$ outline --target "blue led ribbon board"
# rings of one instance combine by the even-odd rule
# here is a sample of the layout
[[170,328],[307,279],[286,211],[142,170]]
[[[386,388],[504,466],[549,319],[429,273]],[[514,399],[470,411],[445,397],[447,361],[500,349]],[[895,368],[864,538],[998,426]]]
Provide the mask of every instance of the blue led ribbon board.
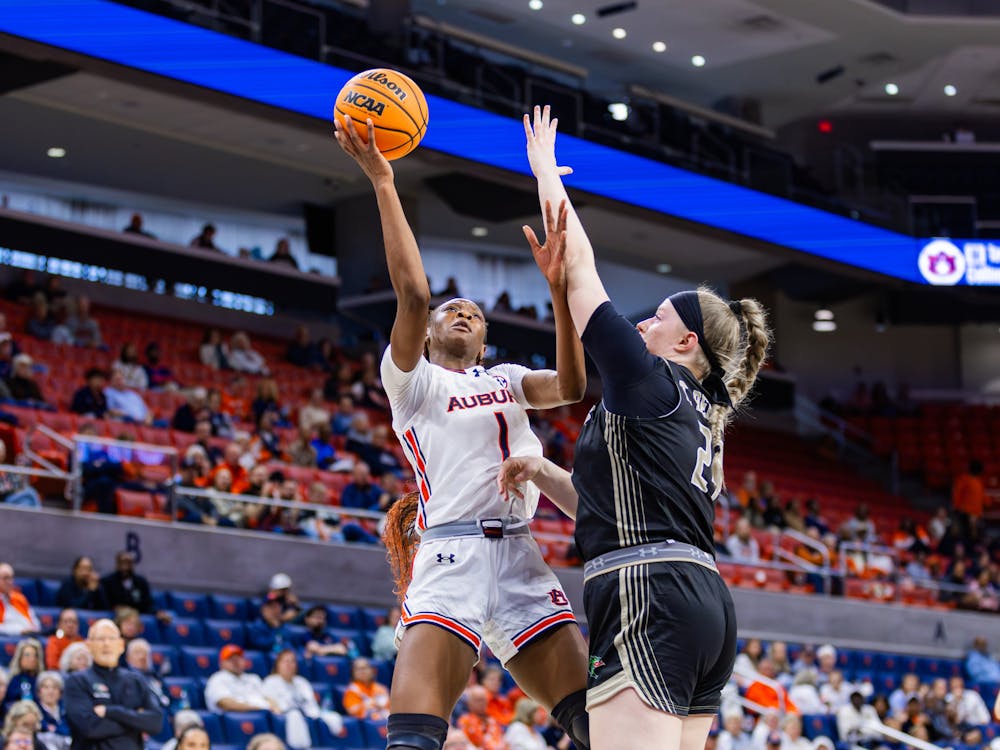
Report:
[[[6,33],[328,121],[332,120],[333,97],[354,73],[104,0],[0,0],[0,32]],[[920,259],[926,240],[921,240],[562,134],[559,143],[559,163],[572,166],[576,172],[565,180],[569,187],[921,285],[952,278],[953,274],[924,273]],[[422,146],[465,159],[528,175],[521,122],[435,96],[427,96],[431,122]],[[977,283],[964,274],[953,283]],[[935,267],[946,268],[950,261],[940,259]]]

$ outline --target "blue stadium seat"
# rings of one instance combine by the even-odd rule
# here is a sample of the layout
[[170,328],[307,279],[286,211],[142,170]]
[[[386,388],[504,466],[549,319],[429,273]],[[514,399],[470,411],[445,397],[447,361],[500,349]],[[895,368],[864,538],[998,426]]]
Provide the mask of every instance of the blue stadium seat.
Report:
[[376,668],[377,672],[376,680],[384,685],[389,686],[391,685],[394,667],[394,661],[371,659],[371,664]]
[[875,669],[882,673],[887,672],[901,672],[903,669],[902,661],[899,655],[890,653],[880,652],[875,653]]
[[376,629],[387,621],[387,610],[382,608],[362,608],[362,628],[367,631]]
[[237,620],[216,620],[208,619],[203,622],[204,628],[205,645],[220,647],[227,644],[235,644],[241,647],[245,646],[245,631],[244,624]]
[[14,582],[14,586],[23,594],[30,604],[35,605],[39,603],[39,597],[36,580],[32,578],[15,577]]
[[902,655],[898,656],[900,667],[902,673],[912,673],[916,674],[918,671],[918,657],[909,655]]
[[[330,709],[342,714],[344,713],[342,704],[339,693],[336,692],[329,683],[323,682],[313,682],[311,684],[318,703],[321,707]],[[316,741],[320,741],[317,736]]]
[[216,594],[209,598],[211,617],[222,620],[236,620],[243,621],[247,620],[249,615],[246,598],[242,597]]
[[[361,721],[346,716],[343,720],[344,727],[340,736],[333,735],[324,722],[318,722],[319,744],[324,747],[353,750],[359,748],[368,747]],[[384,747],[384,740],[381,746]]]
[[939,659],[939,664],[946,677],[959,676],[964,676],[964,664],[962,660],[956,659],[946,659]]
[[114,614],[110,611],[84,610],[77,610],[80,623],[80,631],[81,635],[86,636],[90,626],[99,619],[114,619]]
[[332,628],[348,629],[357,630],[363,628],[362,612],[356,607],[330,605],[326,607],[328,615],[328,626]]
[[22,639],[18,636],[0,636],[0,666],[7,666],[14,654],[17,644]]
[[359,653],[369,656],[371,655],[369,640],[363,631],[337,628],[329,628],[327,631],[333,638],[348,647],[350,653],[350,644],[353,643],[357,649]]
[[[210,711],[204,710],[199,710],[198,713],[202,719],[213,748],[217,748],[218,745],[225,742],[225,737],[221,720],[220,715]],[[244,747],[245,743],[241,743],[240,747]]]
[[837,668],[843,671],[853,668],[854,662],[855,650],[843,648],[838,648],[837,653],[836,664]]
[[368,748],[381,748],[385,746],[386,740],[387,730],[386,726],[387,722],[383,720],[376,721],[372,720],[363,720],[362,725]]
[[145,615],[139,615],[143,625],[143,630],[142,637],[152,644],[163,643],[164,639],[161,628],[161,624],[154,615]]
[[178,653],[176,648],[170,645],[160,644],[151,644],[151,656],[154,666],[159,673],[174,673],[181,668]]
[[860,670],[872,672],[876,669],[876,661],[877,653],[869,650],[858,650],[854,652],[852,660],[852,665],[855,670]]
[[206,594],[202,594],[186,592],[172,591],[168,593],[171,609],[180,617],[203,619],[209,616],[208,597]]
[[268,720],[267,712],[261,711],[253,712],[228,712],[221,715],[224,734],[228,743],[245,746],[249,739],[257,734],[271,732],[271,727]]
[[169,624],[165,624],[163,629],[166,643],[180,647],[185,646],[200,646],[205,645],[204,627],[200,621],[195,619],[176,617]]
[[887,695],[899,687],[901,681],[901,677],[899,673],[895,671],[877,671],[873,684],[875,689],[875,693],[882,693]]
[[156,590],[151,592],[154,609],[158,611],[169,611],[173,608],[167,593],[168,592]]
[[171,710],[176,711],[185,707],[183,703],[187,702],[187,708],[198,709],[204,708],[203,693],[201,686],[194,677],[168,677],[163,680],[165,691],[171,699]]
[[271,661],[267,654],[260,651],[248,651],[245,651],[245,658],[248,663],[246,671],[254,673],[262,677],[266,677],[270,673]]
[[57,607],[46,607],[40,606],[34,608],[35,612],[39,619],[42,626],[43,631],[53,631],[56,627],[61,609]]
[[193,677],[208,677],[218,670],[218,659],[219,649],[205,647],[185,646],[180,648],[180,655],[181,673],[186,676]]
[[992,723],[982,728],[984,741],[988,744],[1000,735],[1000,724],[996,723]]
[[814,739],[819,736],[823,735],[836,740],[836,722],[834,716],[826,715],[807,715],[802,717],[803,727],[803,734],[809,739]]
[[311,673],[308,678],[317,682],[328,683],[332,685],[347,685],[351,680],[351,669],[350,658],[339,656],[321,656],[311,659]]
[[42,606],[56,606],[56,595],[61,585],[61,581],[50,579],[36,579],[36,587],[38,599],[36,603]]

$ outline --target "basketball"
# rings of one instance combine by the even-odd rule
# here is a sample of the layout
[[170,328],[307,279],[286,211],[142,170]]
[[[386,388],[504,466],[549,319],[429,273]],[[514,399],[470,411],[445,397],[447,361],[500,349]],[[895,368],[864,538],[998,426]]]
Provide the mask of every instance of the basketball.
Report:
[[342,88],[337,97],[334,116],[343,128],[346,114],[351,117],[358,133],[367,141],[367,118],[373,121],[376,146],[386,159],[393,160],[404,156],[417,147],[426,132],[428,117],[427,103],[421,90],[409,77],[391,69],[379,68],[358,73]]

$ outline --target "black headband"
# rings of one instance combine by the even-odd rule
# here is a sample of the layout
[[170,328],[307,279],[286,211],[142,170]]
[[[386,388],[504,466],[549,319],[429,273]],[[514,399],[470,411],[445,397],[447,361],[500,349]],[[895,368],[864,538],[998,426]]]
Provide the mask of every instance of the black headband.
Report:
[[696,334],[699,343],[709,363],[710,372],[702,381],[702,385],[709,397],[710,401],[714,404],[732,408],[732,401],[724,380],[724,370],[721,365],[716,354],[708,343],[704,331],[704,321],[698,291],[685,291],[673,294],[668,298],[687,329]]

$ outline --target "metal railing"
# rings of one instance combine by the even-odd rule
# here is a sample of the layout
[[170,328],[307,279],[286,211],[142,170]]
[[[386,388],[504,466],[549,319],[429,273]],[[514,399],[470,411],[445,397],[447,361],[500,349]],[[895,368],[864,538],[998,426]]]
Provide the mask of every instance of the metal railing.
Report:
[[[940,746],[928,742],[896,729],[891,728],[879,721],[870,720],[862,724],[862,729],[866,731],[879,734],[891,740],[919,750],[942,750]],[[946,750],[951,750],[950,746]]]

